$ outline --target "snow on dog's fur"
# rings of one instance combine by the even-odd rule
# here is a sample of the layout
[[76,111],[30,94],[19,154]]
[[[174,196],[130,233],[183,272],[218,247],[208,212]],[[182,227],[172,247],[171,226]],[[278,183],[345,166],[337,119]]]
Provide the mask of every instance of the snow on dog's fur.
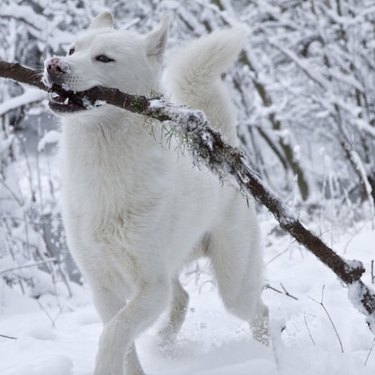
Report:
[[[194,168],[191,158],[166,142],[156,128],[151,136],[144,117],[107,105],[87,110],[61,94],[50,97],[50,108],[62,118],[63,185],[63,214],[69,248],[91,287],[97,309],[104,323],[94,375],[143,375],[134,344],[136,337],[154,322],[166,308],[170,309],[168,325],[159,333],[166,340],[172,340],[177,334],[183,322],[189,297],[178,281],[179,272],[186,261],[195,253],[207,256],[211,261],[220,294],[229,311],[249,323],[256,338],[261,339],[266,332],[267,309],[261,301],[262,279],[262,255],[259,243],[259,230],[252,201],[249,208],[243,197],[231,187],[224,186],[207,170]],[[159,26],[147,35],[139,35],[123,30],[113,30],[111,13],[105,12],[95,18],[90,27],[79,36],[66,57],[53,57],[45,62],[45,78],[47,82],[60,84],[66,90],[81,91],[97,85],[117,88],[128,93],[145,95],[159,90],[162,59],[167,39],[167,19],[163,19]],[[229,30],[218,31],[189,44],[172,59],[167,70],[168,81],[170,85],[172,101],[203,110],[213,125],[217,127],[231,144],[237,144],[232,104],[219,75],[235,60],[243,45],[245,31],[240,27]]]

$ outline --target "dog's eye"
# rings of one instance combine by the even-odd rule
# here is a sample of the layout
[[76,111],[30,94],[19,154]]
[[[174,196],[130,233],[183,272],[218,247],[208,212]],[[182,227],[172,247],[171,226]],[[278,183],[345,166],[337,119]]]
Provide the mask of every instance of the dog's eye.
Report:
[[72,55],[75,51],[75,48],[71,48],[68,53],[68,55]]
[[108,57],[104,55],[100,55],[96,56],[96,61],[102,62],[103,63],[107,63],[115,61],[115,60]]

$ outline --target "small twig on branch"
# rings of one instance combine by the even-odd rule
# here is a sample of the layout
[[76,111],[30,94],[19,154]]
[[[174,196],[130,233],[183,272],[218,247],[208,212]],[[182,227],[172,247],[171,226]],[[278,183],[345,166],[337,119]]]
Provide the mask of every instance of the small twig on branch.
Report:
[[17,340],[17,337],[10,336],[2,334],[0,334],[1,339],[2,338],[14,340]]
[[42,304],[39,299],[36,299],[37,302],[40,308],[45,314],[51,322],[51,327],[54,328],[55,328],[56,322],[57,320],[60,316],[62,312],[62,307],[60,306],[59,310],[55,316],[54,319],[48,311]]
[[18,266],[3,270],[0,273],[0,275],[6,274],[7,273],[16,271],[22,269],[34,267],[45,264],[53,262],[55,262],[58,260],[55,258],[51,258],[46,260],[45,260],[28,264]]
[[368,354],[364,363],[364,366],[366,366],[370,357],[372,352],[375,345],[375,337],[372,342],[372,344]]
[[367,321],[371,330],[375,335],[375,294],[362,282],[361,277],[365,270],[361,262],[357,261],[346,261],[325,244],[320,238],[311,232],[299,221],[298,217],[290,212],[276,195],[267,188],[258,176],[252,171],[246,158],[240,150],[230,146],[224,142],[219,132],[211,128],[209,123],[201,111],[192,110],[179,106],[174,106],[161,98],[155,99],[150,99],[145,96],[137,96],[124,93],[116,89],[97,86],[85,91],[75,93],[63,90],[60,86],[54,85],[50,89],[40,81],[40,73],[17,64],[11,64],[0,60],[0,76],[36,86],[45,91],[52,91],[63,94],[82,106],[87,108],[110,104],[126,110],[158,120],[173,129],[178,136],[187,141],[187,148],[196,161],[206,165],[212,172],[221,178],[228,180],[231,176],[245,195],[252,196],[268,209],[275,216],[281,227],[302,245],[309,250],[338,276],[348,287],[350,299],[354,306],[367,317]]
[[282,294],[295,300],[298,300],[298,298],[290,294],[285,288],[281,282],[280,285],[282,287],[283,291],[280,290],[274,287],[269,284],[266,284],[265,288],[272,290],[280,294]]
[[298,300],[298,298],[290,294],[286,289],[282,283],[280,283],[280,285],[282,288],[286,296],[287,296],[293,299]]
[[325,286],[324,284],[322,288],[322,293],[321,300],[320,302],[310,297],[311,299],[312,300],[321,306],[325,312],[333,328],[340,345],[341,351],[343,354],[344,352],[344,350],[342,342],[340,336],[334,323],[329,313],[324,304],[324,296]]
[[304,321],[306,328],[308,332],[308,334],[312,343],[315,346],[316,345],[311,333],[310,329],[308,325],[308,323],[306,317],[306,313],[304,313]]

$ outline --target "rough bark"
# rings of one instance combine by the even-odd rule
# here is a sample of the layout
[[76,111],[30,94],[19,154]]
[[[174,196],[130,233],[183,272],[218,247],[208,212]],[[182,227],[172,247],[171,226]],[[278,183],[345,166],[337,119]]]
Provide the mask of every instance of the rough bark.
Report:
[[42,77],[41,73],[35,70],[28,68],[17,63],[9,63],[0,59],[0,77],[7,78],[14,80],[18,82],[28,84],[36,87],[45,91],[49,89],[47,87],[42,81]]
[[172,105],[161,98],[148,98],[144,96],[134,96],[112,88],[94,87],[86,91],[74,93],[64,91],[60,86],[54,85],[49,88],[41,82],[39,73],[18,64],[11,64],[0,60],[0,77],[10,78],[14,80],[32,85],[46,91],[52,91],[69,96],[73,100],[89,107],[110,104],[138,114],[150,117],[165,123],[173,129],[176,135],[188,140],[187,148],[197,162],[204,164],[215,174],[225,180],[234,179],[245,195],[253,197],[269,209],[281,226],[287,232],[302,245],[309,250],[336,274],[349,288],[350,299],[357,309],[366,315],[368,324],[375,335],[375,293],[361,281],[361,277],[365,270],[361,262],[357,261],[346,261],[324,243],[321,239],[305,228],[298,218],[285,207],[280,199],[266,187],[257,175],[250,168],[243,153],[238,149],[227,145],[218,132],[210,127],[207,120],[202,112]]

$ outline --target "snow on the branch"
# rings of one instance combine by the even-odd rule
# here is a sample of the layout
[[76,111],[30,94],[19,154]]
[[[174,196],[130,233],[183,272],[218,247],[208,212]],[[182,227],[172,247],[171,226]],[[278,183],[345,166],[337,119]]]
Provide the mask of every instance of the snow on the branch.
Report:
[[372,196],[372,187],[369,182],[366,172],[365,167],[364,169],[363,163],[357,152],[354,150],[350,150],[351,155],[356,168],[358,172],[361,176],[362,181],[365,187],[366,193],[371,204],[371,208],[372,216],[374,216],[375,210],[374,204],[374,200]]
[[370,125],[369,124],[368,122],[359,118],[355,120],[355,122],[359,129],[362,130],[367,133],[374,138],[375,138],[375,128]]
[[0,13],[2,17],[18,18],[23,20],[31,26],[36,29],[42,31],[46,24],[46,20],[44,17],[37,14],[34,11],[30,6],[25,6],[14,4],[8,5],[4,4],[0,6]]
[[107,103],[103,100],[95,100],[94,102],[90,101],[91,100],[86,97],[83,97],[82,102],[83,105],[87,110],[96,108],[101,106]]
[[[371,301],[369,301],[368,288],[359,280],[348,285],[348,296],[351,302],[356,309],[360,312],[366,316],[366,319],[370,329],[375,336],[375,307],[373,303],[371,306]],[[368,309],[373,310],[370,313]],[[370,290],[371,293],[374,294],[374,292]]]
[[[226,144],[225,139],[219,132],[211,127],[205,115],[202,111],[190,109],[182,106],[174,106],[159,98],[151,100],[149,107],[152,113],[156,113],[160,115],[165,115],[170,119],[167,123],[179,137],[187,137],[189,140],[187,145],[193,157],[194,164],[199,165],[204,164],[221,179],[226,181],[235,186],[239,190],[248,192],[247,196],[255,196],[263,205],[267,199],[278,210],[272,211],[283,227],[288,226],[297,221],[295,216],[280,200],[271,190],[266,187],[257,174],[251,167],[247,160],[240,149],[232,147]],[[258,198],[260,195],[255,193],[256,188],[261,189],[264,200]],[[236,182],[229,178],[230,176],[234,178]]]
[[28,89],[22,94],[16,97],[14,97],[0,104],[0,117],[11,110],[15,109],[28,104],[37,102],[43,100],[45,96],[45,93],[38,89]]
[[352,260],[346,260],[346,262],[348,266],[349,269],[347,270],[350,271],[356,269],[363,269],[364,267],[362,262],[358,260],[354,259]]
[[152,109],[162,109],[164,108],[166,103],[164,99],[156,98],[158,99],[154,99],[150,100],[149,104],[149,108]]

